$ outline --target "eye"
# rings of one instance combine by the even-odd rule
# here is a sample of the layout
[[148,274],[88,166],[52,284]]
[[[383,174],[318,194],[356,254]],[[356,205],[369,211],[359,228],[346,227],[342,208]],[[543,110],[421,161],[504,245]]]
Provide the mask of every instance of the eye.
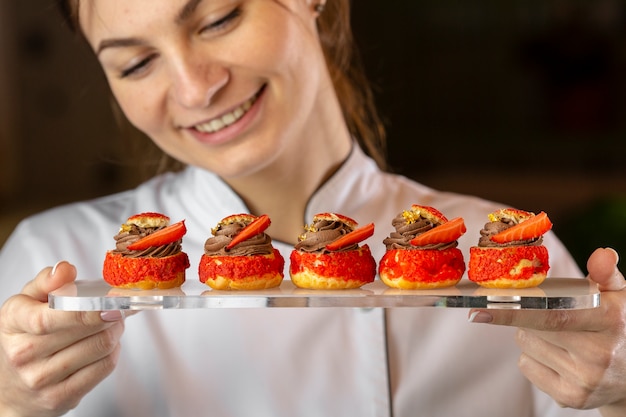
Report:
[[237,7],[224,16],[215,21],[212,22],[205,26],[200,29],[199,33],[213,32],[227,29],[230,25],[234,23],[237,18],[241,15],[241,11],[240,7]]
[[127,78],[140,75],[144,71],[145,71],[151,62],[156,56],[156,54],[150,54],[135,64],[121,71],[119,77],[123,79],[123,78]]

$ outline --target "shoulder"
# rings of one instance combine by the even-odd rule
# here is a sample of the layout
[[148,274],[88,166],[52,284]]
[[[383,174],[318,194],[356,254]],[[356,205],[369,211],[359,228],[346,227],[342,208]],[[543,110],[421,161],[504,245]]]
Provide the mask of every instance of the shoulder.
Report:
[[[373,221],[376,225],[376,232],[373,241],[382,241],[391,230],[391,221],[397,214],[415,204],[431,206],[436,208],[448,218],[462,217],[468,230],[459,240],[459,246],[468,257],[469,247],[477,243],[484,224],[489,221],[488,216],[490,212],[510,206],[503,202],[492,201],[477,196],[434,189],[402,175],[382,171],[363,154],[352,155],[350,162],[343,167],[343,179],[336,178],[331,191],[322,189],[314,201],[319,212],[324,204],[329,204],[363,224]],[[581,275],[572,257],[553,232],[546,234],[545,243],[551,253],[551,275],[576,276]]]
[[67,260],[90,270],[100,261],[94,261],[95,253],[102,254],[107,244],[110,246],[111,237],[120,226],[120,217],[132,198],[132,192],[126,192],[94,200],[69,204],[50,209],[26,218],[20,222],[0,252],[0,269],[3,273],[7,270],[21,270],[26,275],[32,275],[47,266],[52,265],[60,260]]
[[158,211],[163,208],[152,204],[159,201],[169,184],[176,180],[176,175],[157,176],[134,189],[85,201],[77,202],[52,208],[26,218],[20,222],[0,251],[0,269],[3,273],[11,268],[23,271],[27,274],[35,273],[47,266],[52,265],[60,260],[67,260],[76,264],[79,269],[93,273],[99,273],[102,256],[112,244],[112,238],[126,218],[139,211]]

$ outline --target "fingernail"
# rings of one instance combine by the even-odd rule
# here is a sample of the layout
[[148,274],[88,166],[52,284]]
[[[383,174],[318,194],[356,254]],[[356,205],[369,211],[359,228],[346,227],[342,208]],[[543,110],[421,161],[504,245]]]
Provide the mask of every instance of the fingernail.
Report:
[[100,316],[103,321],[108,322],[123,320],[125,319],[125,314],[123,310],[112,310],[108,311],[104,311],[100,313]]
[[616,264],[620,263],[619,262],[619,253],[614,249],[610,247],[606,247],[608,248],[604,248],[614,253],[616,258]]
[[56,272],[58,267],[61,263],[65,262],[66,261],[58,261],[53,267],[51,272],[50,275],[50,276],[54,276]]
[[491,323],[493,319],[492,315],[486,312],[480,311],[475,311],[469,316],[468,321],[471,323]]

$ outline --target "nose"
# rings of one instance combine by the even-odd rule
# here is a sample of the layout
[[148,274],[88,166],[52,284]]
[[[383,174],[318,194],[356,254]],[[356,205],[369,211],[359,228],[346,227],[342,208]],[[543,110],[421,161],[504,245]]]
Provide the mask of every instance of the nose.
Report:
[[214,97],[229,81],[230,74],[227,68],[216,62],[203,62],[199,59],[188,58],[180,60],[173,70],[173,79],[171,93],[173,99],[181,106],[187,108],[203,108],[210,105]]

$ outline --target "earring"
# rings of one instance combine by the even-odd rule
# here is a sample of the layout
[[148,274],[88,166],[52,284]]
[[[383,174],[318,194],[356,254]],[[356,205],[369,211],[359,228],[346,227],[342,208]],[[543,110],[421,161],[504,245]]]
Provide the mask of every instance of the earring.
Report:
[[324,11],[325,5],[324,3],[320,2],[314,6],[314,11],[319,14],[320,14]]

